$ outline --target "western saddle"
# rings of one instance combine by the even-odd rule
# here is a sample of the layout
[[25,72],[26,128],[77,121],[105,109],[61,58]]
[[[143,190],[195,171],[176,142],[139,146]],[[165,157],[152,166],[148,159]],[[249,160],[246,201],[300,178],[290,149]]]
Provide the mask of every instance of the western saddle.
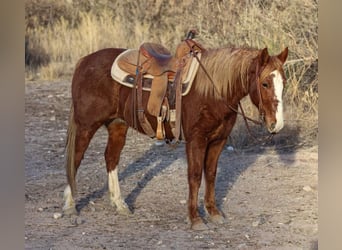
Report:
[[[133,88],[133,103],[134,107],[133,118],[134,127],[137,127],[136,118],[138,116],[139,122],[145,133],[151,137],[155,137],[160,140],[165,139],[165,134],[163,122],[170,119],[169,105],[166,93],[169,81],[175,83],[175,126],[172,130],[176,141],[180,140],[181,134],[181,111],[182,83],[188,72],[191,64],[191,59],[198,54],[205,50],[199,43],[193,40],[195,33],[194,31],[190,31],[185,39],[177,46],[175,56],[173,56],[167,48],[160,44],[146,42],[142,44],[138,50],[130,50],[118,58],[117,63],[120,69],[130,74],[135,76]],[[157,118],[157,131],[153,130],[150,124],[145,116],[142,101],[143,78],[148,75],[152,77],[152,81],[150,95],[147,104],[147,112]]]

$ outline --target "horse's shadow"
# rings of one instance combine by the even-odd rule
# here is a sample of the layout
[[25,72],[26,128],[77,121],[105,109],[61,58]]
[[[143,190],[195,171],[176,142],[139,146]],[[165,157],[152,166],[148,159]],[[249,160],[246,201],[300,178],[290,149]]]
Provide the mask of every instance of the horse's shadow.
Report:
[[[172,146],[164,145],[161,146],[154,143],[151,147],[132,163],[130,164],[121,171],[119,169],[119,182],[123,181],[131,176],[136,175],[140,172],[144,173],[140,179],[140,180],[136,182],[136,185],[127,196],[125,199],[125,201],[132,211],[134,212],[135,203],[137,198],[144,189],[153,178],[158,175],[164,170],[170,166],[175,160],[179,159],[180,154],[173,151],[174,150],[180,150],[180,148],[172,148]],[[102,188],[90,193],[84,197],[79,200],[77,204],[77,211],[79,212],[87,206],[91,200],[99,199],[103,197],[108,191],[108,182],[106,182]],[[181,158],[185,158],[185,149],[183,154]]]
[[[148,184],[153,178],[161,173],[171,165],[176,160],[180,158],[184,158],[185,154],[179,157],[180,153],[174,152],[180,150],[180,148],[172,148],[172,146],[166,144],[161,146],[154,144],[151,148],[144,153],[139,159],[129,165],[123,171],[119,173],[119,182],[131,176],[136,174],[137,172],[144,171],[143,175],[125,199],[126,202],[133,211],[134,211],[135,204],[136,200],[141,193]],[[178,145],[182,147],[184,145]],[[148,169],[146,172],[146,167]]]
[[[254,146],[254,151],[242,165],[240,160],[235,160],[242,156],[232,157],[233,163],[232,161],[224,162],[220,159],[218,165],[218,171],[216,179],[216,185],[215,189],[217,205],[222,211],[223,202],[229,191],[242,173],[248,168],[253,165],[260,155],[271,148],[278,154],[280,161],[290,165],[294,160],[296,150],[296,146],[286,147],[286,143],[290,139],[292,145],[298,145],[299,128],[287,128],[286,134],[290,134],[290,138],[288,136],[279,138],[276,137],[262,146],[263,147]],[[180,144],[175,150],[167,145],[160,146],[154,145],[150,148],[141,156],[121,171],[119,171],[119,180],[120,182],[140,172],[144,173],[136,183],[136,185],[125,198],[126,202],[133,212],[134,212],[135,203],[138,197],[144,189],[154,177],[160,174],[172,164],[175,160],[186,157],[184,145]],[[89,204],[90,200],[102,198],[107,191],[108,193],[108,186],[107,183],[100,189],[95,191],[80,199],[77,206],[77,210],[80,211]],[[203,204],[200,204],[199,210],[202,215],[204,215],[204,211]],[[226,149],[224,149],[221,154],[232,154]],[[179,152],[174,152],[176,150]]]
[[[242,155],[233,158],[237,161],[233,162],[223,162],[219,159],[218,167],[218,171],[216,181],[216,189],[215,187],[217,205],[221,210],[223,205],[224,199],[227,195],[234,184],[242,173],[255,163],[259,156],[271,149],[277,154],[279,160],[284,164],[288,166],[292,165],[294,162],[297,149],[297,145],[299,144],[299,139],[300,127],[287,127],[283,133],[283,136],[282,134],[274,136],[271,140],[262,142],[256,142],[252,149],[252,153],[248,154],[250,155],[242,161],[236,160],[244,156]],[[227,150],[223,150],[221,154],[228,153]],[[241,151],[244,152],[243,148]],[[291,142],[289,145],[289,141]]]

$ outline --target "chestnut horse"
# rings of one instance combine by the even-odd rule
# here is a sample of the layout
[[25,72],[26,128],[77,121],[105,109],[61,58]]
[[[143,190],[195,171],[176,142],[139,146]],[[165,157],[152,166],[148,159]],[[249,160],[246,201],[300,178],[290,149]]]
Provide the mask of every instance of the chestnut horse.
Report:
[[[198,195],[203,173],[205,182],[205,207],[211,221],[219,224],[224,222],[223,213],[217,208],[215,198],[215,181],[219,156],[236,121],[239,101],[248,94],[252,102],[257,107],[262,115],[264,123],[270,133],[276,133],[283,128],[283,109],[282,94],[284,85],[286,81],[283,66],[288,54],[287,47],[279,55],[273,56],[269,55],[267,49],[232,48],[207,49],[201,56],[201,63],[203,67],[199,68],[189,93],[182,100],[182,126],[186,143],[186,151],[188,167],[188,183],[189,187],[188,206],[188,214],[192,229],[206,229],[207,225],[203,221],[198,212]],[[63,208],[65,214],[76,213],[74,197],[76,184],[75,178],[82,159],[92,137],[99,128],[104,125],[108,131],[108,140],[105,152],[105,158],[108,177],[108,186],[111,204],[116,207],[118,212],[131,213],[121,196],[118,178],[118,171],[117,167],[122,149],[125,143],[128,127],[133,126],[132,115],[132,89],[122,85],[113,80],[111,76],[111,67],[116,57],[126,49],[108,48],[90,54],[80,59],[76,67],[72,81],[72,105],[70,114],[66,150],[66,169],[68,184],[64,192],[65,204]],[[173,139],[170,125],[165,122],[166,138]],[[146,116],[155,130],[157,125],[155,118],[146,112]],[[146,109],[149,92],[143,92],[143,104]],[[137,130],[143,133],[143,128],[138,124]]]

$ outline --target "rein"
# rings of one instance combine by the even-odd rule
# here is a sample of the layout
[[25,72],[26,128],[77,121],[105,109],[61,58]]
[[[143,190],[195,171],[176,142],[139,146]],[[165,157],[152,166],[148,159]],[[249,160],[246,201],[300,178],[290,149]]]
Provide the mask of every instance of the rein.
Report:
[[[258,109],[260,116],[260,120],[262,121],[258,121],[247,116],[246,117],[245,113],[239,100],[238,105],[240,108],[241,112],[237,109],[233,107],[225,102],[224,103],[227,107],[243,117],[244,122],[249,133],[255,140],[259,142],[263,142],[263,141],[257,138],[252,132],[249,126],[248,121],[248,120],[258,125],[262,125],[263,123],[264,114],[263,109],[262,99],[259,81],[259,76],[257,75],[257,88],[259,99],[259,105]],[[220,96],[219,92],[210,75],[198,57],[196,53],[193,53],[193,49],[189,43],[187,38],[185,41],[188,46],[198,62],[200,66],[210,81],[213,87],[215,92]],[[270,134],[272,135],[268,136],[267,141],[273,138],[274,134]],[[259,66],[257,66],[256,75],[259,71]],[[220,98],[224,101],[223,97]]]

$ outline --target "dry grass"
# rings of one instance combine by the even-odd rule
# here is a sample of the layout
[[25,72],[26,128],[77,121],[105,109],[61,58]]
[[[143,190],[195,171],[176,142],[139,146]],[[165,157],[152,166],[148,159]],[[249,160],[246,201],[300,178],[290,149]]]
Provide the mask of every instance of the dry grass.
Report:
[[[26,51],[25,58],[27,79],[70,79],[75,64],[80,57],[105,47],[118,47],[135,48],[145,41],[151,41],[160,43],[173,50],[189,29],[194,28],[199,32],[198,39],[208,47],[220,47],[231,44],[238,46],[246,46],[262,48],[267,46],[271,54],[279,53],[285,46],[289,47],[290,52],[286,68],[288,80],[284,95],[286,99],[286,108],[285,113],[289,131],[283,134],[291,133],[292,137],[287,137],[290,144],[293,136],[300,138],[300,142],[306,144],[317,144],[318,102],[318,4],[316,0],[277,0],[273,1],[257,0],[223,0],[219,1],[207,0],[192,1],[164,0],[132,1],[89,0],[85,1],[75,0],[56,1],[48,0],[26,0]],[[231,136],[232,143],[240,148],[250,144],[251,140],[242,126],[237,126]],[[256,110],[245,100],[247,113],[256,115]],[[258,136],[262,134],[261,129],[254,129]],[[278,141],[286,140],[279,137]]]

